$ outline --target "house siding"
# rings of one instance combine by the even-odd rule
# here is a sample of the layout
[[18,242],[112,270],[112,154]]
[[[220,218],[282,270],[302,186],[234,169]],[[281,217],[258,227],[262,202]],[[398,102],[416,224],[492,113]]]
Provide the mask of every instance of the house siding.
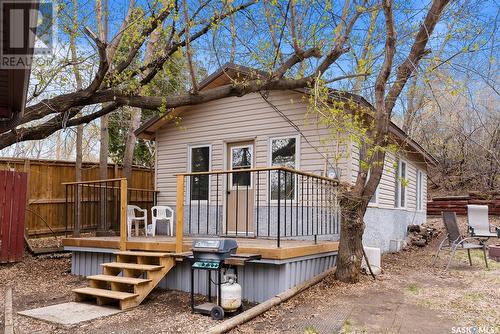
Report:
[[[424,223],[426,219],[427,177],[427,169],[425,165],[416,161],[412,156],[403,152],[387,152],[385,158],[384,168],[382,176],[378,186],[376,203],[370,203],[365,215],[365,230],[363,238],[363,242],[365,246],[380,248],[383,252],[392,251],[399,251],[407,234],[407,229],[408,225]],[[404,160],[407,164],[407,172],[406,203],[405,208],[395,207],[395,189],[396,185],[395,178],[395,162],[399,159]],[[416,210],[416,198],[417,194],[416,181],[417,170],[421,170],[423,174],[422,180],[423,184],[422,199],[422,210]],[[356,175],[359,167],[359,152],[355,148],[352,160],[353,175]]]
[[[228,142],[255,140],[254,167],[268,167],[270,162],[269,151],[269,138],[288,136],[296,136],[299,140],[299,155],[297,169],[322,175],[325,169],[325,156],[331,158],[338,145],[325,139],[329,137],[329,130],[307,114],[307,105],[301,93],[291,92],[271,92],[267,98],[275,106],[286,116],[287,120],[279,114],[257,93],[249,94],[242,97],[232,97],[185,108],[179,113],[180,125],[174,125],[172,121],[160,128],[156,134],[157,146],[156,189],[160,191],[157,202],[162,205],[175,206],[176,194],[176,183],[175,174],[188,172],[188,147],[196,145],[211,145],[211,170],[227,170],[224,151]],[[427,191],[426,166],[414,155],[404,152],[387,152],[383,174],[378,189],[377,203],[371,204],[365,218],[366,223],[365,244],[370,245],[381,244],[382,252],[390,249],[387,242],[379,242],[374,238],[382,238],[399,242],[404,236],[408,224],[422,224],[425,220],[426,201]],[[343,153],[336,165],[341,169],[341,180],[353,184],[356,179],[359,166],[359,150],[354,143],[341,142],[337,148]],[[397,158],[403,158],[407,163],[407,202],[405,208],[396,208],[394,204],[395,178],[394,164]],[[418,168],[423,171],[423,210],[416,211],[416,174]],[[216,200],[216,182],[211,182],[211,206]],[[260,189],[265,189],[267,182],[265,178],[260,178]],[[384,235],[377,232],[381,228],[395,232]],[[307,139],[300,135],[288,120],[292,121]],[[258,200],[265,202],[267,196],[260,196]],[[395,224],[389,228],[384,224]]]
[[[187,172],[188,164],[188,147],[193,145],[211,144],[211,156],[212,170],[226,169],[224,153],[226,143],[231,142],[255,140],[255,149],[254,158],[255,167],[269,167],[269,151],[268,147],[270,138],[285,136],[298,136],[297,132],[291,124],[281,116],[257,94],[249,94],[243,97],[233,97],[190,107],[180,114],[181,119],[179,127],[170,123],[159,129],[156,135],[157,145],[157,170],[156,187],[160,192],[158,199],[159,203],[165,205],[175,205],[175,174]],[[306,105],[302,100],[302,94],[291,92],[272,92],[267,99],[296,124],[308,141],[298,135],[300,155],[297,168],[320,175],[324,173],[325,165],[324,156],[331,157],[337,146],[330,143],[324,143],[320,139],[329,136],[328,129],[316,125],[315,120],[305,118]],[[344,181],[348,181],[350,160],[347,156],[337,162]],[[212,184],[212,197],[215,193],[215,184]],[[339,145],[340,151],[345,151],[344,145]],[[261,185],[265,185],[266,180],[261,178]]]

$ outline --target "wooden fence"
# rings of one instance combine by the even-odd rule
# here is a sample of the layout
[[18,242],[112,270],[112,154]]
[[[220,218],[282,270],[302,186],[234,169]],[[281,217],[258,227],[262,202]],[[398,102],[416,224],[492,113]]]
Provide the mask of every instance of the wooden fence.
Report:
[[27,183],[27,174],[22,172],[4,171],[0,170],[0,263],[15,262],[22,259],[24,248],[24,231]]
[[[62,182],[75,182],[75,162],[67,161],[2,158],[0,159],[0,170],[9,170],[26,172],[28,176],[26,219],[26,233],[30,236],[38,236],[53,233],[62,233],[65,229],[64,213],[65,199],[65,189]],[[144,189],[153,189],[154,175],[153,171],[147,168],[133,167],[132,178],[129,187]],[[83,163],[82,181],[96,180],[100,179],[98,163]],[[115,164],[108,164],[108,179],[123,177],[122,168]]]
[[471,204],[484,205],[488,205],[489,209],[489,215],[495,215],[500,216],[500,193],[482,194],[472,192],[467,195],[459,196],[445,196],[433,197],[432,200],[427,202],[427,215],[441,215],[441,212],[446,211],[452,211],[459,215],[467,215],[467,205]]

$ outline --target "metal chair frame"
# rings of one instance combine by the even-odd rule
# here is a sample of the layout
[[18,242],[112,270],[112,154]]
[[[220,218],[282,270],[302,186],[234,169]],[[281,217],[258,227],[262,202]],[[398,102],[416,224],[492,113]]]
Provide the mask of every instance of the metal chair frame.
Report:
[[[472,261],[470,251],[472,249],[482,249],[486,266],[486,268],[490,268],[488,266],[486,251],[486,244],[477,237],[464,237],[459,233],[458,226],[456,222],[456,216],[455,212],[442,212],[443,221],[446,229],[447,229],[447,233],[445,237],[441,242],[435,255],[432,262],[434,266],[441,250],[445,247],[449,247],[451,254],[445,269],[447,271],[451,264],[457,250],[467,250],[468,255],[469,263],[472,267]],[[469,241],[478,241],[480,244],[469,243]],[[449,243],[445,246],[446,242]],[[450,234],[454,234],[451,237]]]

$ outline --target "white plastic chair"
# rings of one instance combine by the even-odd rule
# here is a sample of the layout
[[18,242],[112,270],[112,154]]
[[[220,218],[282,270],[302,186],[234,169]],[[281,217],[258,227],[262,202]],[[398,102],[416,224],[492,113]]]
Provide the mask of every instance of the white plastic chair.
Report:
[[486,238],[495,237],[500,237],[500,228],[495,228],[496,232],[492,232],[491,227],[488,220],[488,205],[467,205],[468,221],[468,225],[471,236],[478,237]]
[[[151,234],[149,235],[155,236],[156,230],[156,224],[157,220],[167,220],[169,224],[169,232],[170,236],[174,235],[173,231],[174,213],[173,209],[167,206],[154,206],[151,208],[152,220],[152,224],[146,228],[146,235]],[[151,226],[151,229],[148,227]]]
[[[147,230],[147,209],[141,209],[140,207],[133,205],[127,205],[127,226],[128,236],[131,236],[132,232],[132,223],[135,222],[135,235],[139,237],[139,228],[138,226],[140,221],[144,221],[145,230]],[[136,216],[136,211],[141,212],[143,212],[143,216]]]

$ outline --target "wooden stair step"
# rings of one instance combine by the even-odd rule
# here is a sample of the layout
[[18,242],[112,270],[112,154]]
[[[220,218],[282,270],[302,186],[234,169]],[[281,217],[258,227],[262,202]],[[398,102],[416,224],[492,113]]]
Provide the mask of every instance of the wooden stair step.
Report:
[[146,283],[148,283],[152,281],[151,279],[147,279],[128,277],[106,275],[101,274],[99,275],[88,276],[87,279],[91,280],[102,281],[127,284],[136,285]]
[[163,252],[156,252],[138,251],[118,251],[113,253],[116,255],[127,255],[132,256],[151,257],[165,257],[172,256],[173,253]]
[[94,296],[98,297],[102,297],[119,300],[126,300],[131,298],[135,298],[139,295],[135,293],[122,292],[96,288],[86,287],[83,288],[78,288],[73,290],[74,293]]
[[137,270],[144,271],[155,271],[160,270],[165,267],[161,265],[148,265],[144,264],[126,263],[116,262],[113,262],[109,263],[104,263],[100,266],[112,268],[127,269]]

